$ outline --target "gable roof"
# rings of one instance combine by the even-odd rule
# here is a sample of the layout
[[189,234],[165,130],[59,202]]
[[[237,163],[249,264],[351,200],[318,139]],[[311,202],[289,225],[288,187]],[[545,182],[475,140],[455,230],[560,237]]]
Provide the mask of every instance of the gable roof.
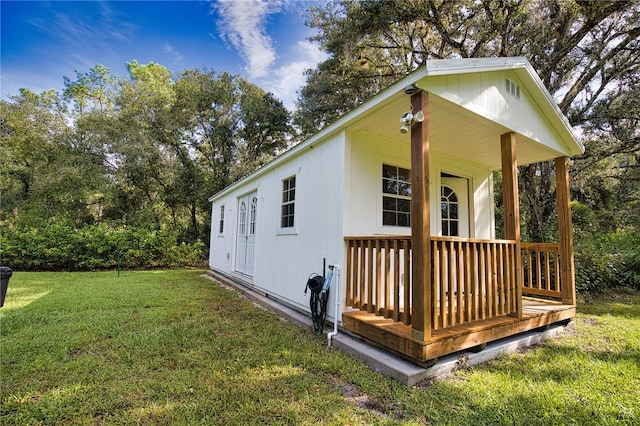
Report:
[[578,155],[584,153],[584,146],[572,128],[568,120],[561,110],[528,60],[524,57],[501,57],[497,58],[459,59],[426,61],[427,75],[434,76],[446,74],[490,72],[494,71],[511,70],[522,84],[544,116],[565,143],[568,149],[567,155]]
[[[387,89],[335,123],[357,131],[378,135],[398,141],[409,140],[408,136],[399,133],[399,117],[410,108],[409,98],[402,89],[411,83],[429,94],[429,136],[432,150],[455,158],[468,159],[493,169],[500,169],[500,152],[495,143],[504,132],[516,132],[518,151],[518,164],[527,164],[551,159],[561,156],[571,156],[581,154],[584,149],[564,116],[525,57],[511,58],[496,58],[429,60],[425,65]],[[521,89],[522,99],[517,101],[506,94],[505,79],[515,81]]]

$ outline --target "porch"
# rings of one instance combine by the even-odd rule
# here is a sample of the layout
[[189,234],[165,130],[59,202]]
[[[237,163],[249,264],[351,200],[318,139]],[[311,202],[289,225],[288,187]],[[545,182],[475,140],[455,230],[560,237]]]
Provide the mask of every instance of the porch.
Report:
[[[558,243],[523,243],[521,238],[516,147],[524,147],[524,140],[514,131],[499,134],[494,143],[487,143],[491,159],[486,165],[500,163],[502,174],[504,240],[433,236],[430,193],[431,119],[431,96],[426,91],[411,92],[411,111],[422,111],[426,119],[411,125],[410,140],[411,162],[411,236],[384,236],[346,237],[346,309],[341,317],[345,328],[401,356],[421,365],[429,365],[439,357],[465,349],[482,349],[487,343],[575,317],[576,299],[568,168],[568,156],[553,154],[535,161],[555,160]],[[525,163],[534,160],[530,153],[525,155]]]
[[424,366],[428,366],[444,355],[467,349],[482,349],[486,343],[573,318],[576,310],[575,301],[567,300],[568,287],[573,283],[563,283],[561,271],[563,261],[558,243],[521,243],[519,250],[515,240],[484,240],[449,237],[430,237],[431,277],[428,298],[432,302],[425,308],[427,315],[423,338],[416,336],[414,323],[412,261],[412,238],[408,236],[388,237],[347,237],[346,289],[346,305],[352,310],[344,312],[342,318],[344,328],[402,357]]

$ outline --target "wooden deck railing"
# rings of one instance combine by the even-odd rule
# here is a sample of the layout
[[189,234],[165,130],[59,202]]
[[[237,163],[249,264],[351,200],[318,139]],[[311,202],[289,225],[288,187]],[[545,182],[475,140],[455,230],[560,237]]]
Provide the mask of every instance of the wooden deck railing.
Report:
[[347,249],[346,282],[346,305],[381,316],[410,324],[411,291],[411,237],[395,236],[393,237],[346,237]]
[[[444,237],[432,237],[432,298],[431,317],[432,329],[441,329],[461,324],[514,313],[519,302],[516,298],[516,246],[514,241],[502,240],[482,240]],[[407,236],[379,237],[346,237],[347,251],[346,280],[346,305],[409,325],[411,321],[411,237]]]
[[521,243],[523,279],[523,294],[527,294],[562,299],[560,266],[559,243]]
[[516,290],[516,241],[502,240],[483,240],[441,237],[432,237],[433,279],[434,284],[432,298],[434,305],[431,328],[436,329],[512,314],[517,310]]

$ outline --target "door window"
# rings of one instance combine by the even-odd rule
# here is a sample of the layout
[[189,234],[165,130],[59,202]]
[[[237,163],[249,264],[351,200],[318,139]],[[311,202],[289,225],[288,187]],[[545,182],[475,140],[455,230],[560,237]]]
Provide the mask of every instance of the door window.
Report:
[[239,220],[238,225],[238,234],[241,235],[245,235],[246,233],[246,202],[243,200],[240,204]]
[[258,198],[254,197],[251,199],[250,210],[249,231],[249,235],[255,235],[256,225],[256,219],[257,203],[257,199]]
[[445,185],[441,185],[441,204],[442,236],[459,236],[459,212],[458,197],[452,188]]

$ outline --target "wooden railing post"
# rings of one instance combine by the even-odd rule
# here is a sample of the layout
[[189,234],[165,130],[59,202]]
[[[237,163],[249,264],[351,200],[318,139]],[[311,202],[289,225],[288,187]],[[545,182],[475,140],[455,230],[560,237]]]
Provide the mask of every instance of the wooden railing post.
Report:
[[428,96],[426,92],[421,91],[411,96],[412,111],[415,113],[422,110],[425,118],[423,122],[414,124],[411,129],[411,153],[412,187],[411,220],[412,244],[412,279],[412,337],[424,341],[431,340],[431,312],[432,308],[431,293],[431,257],[429,187],[429,136],[428,131],[429,125]]
[[563,304],[576,305],[575,272],[573,245],[572,224],[570,204],[570,190],[568,170],[568,157],[559,157],[555,159],[556,183],[556,192],[558,216],[559,247],[560,257],[560,267],[562,296]]
[[504,227],[505,239],[516,241],[515,271],[516,275],[515,277],[516,286],[515,290],[516,308],[512,315],[521,318],[523,314],[522,299],[522,286],[523,282],[522,271],[521,243],[520,226],[518,185],[516,153],[516,137],[515,133],[511,132],[501,135],[501,149],[503,189]]

